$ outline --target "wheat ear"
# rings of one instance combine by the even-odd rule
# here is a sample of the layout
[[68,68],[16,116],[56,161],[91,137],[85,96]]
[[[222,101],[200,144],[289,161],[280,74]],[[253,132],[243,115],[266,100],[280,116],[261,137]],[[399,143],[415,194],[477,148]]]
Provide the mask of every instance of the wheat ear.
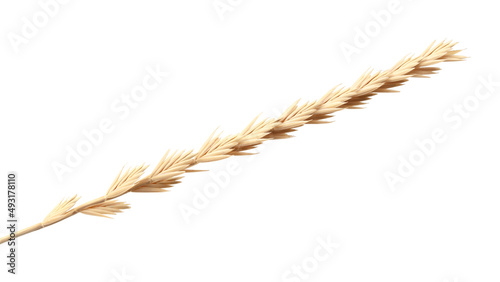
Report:
[[[76,196],[60,202],[45,218],[42,222],[17,232],[16,237],[35,231],[61,221],[79,213],[90,215],[107,217],[130,207],[126,203],[113,200],[129,192],[163,192],[179,182],[186,172],[194,172],[191,167],[199,163],[221,160],[234,155],[244,155],[251,154],[247,152],[267,140],[291,137],[290,133],[306,124],[316,124],[330,122],[324,119],[332,117],[335,112],[347,108],[359,108],[368,100],[377,93],[390,92],[397,92],[394,88],[403,84],[411,77],[427,77],[439,70],[434,64],[441,62],[460,61],[466,57],[457,54],[462,50],[453,50],[454,43],[450,41],[444,41],[437,44],[433,43],[419,56],[407,56],[398,62],[390,69],[383,71],[368,70],[350,87],[335,87],[318,100],[308,102],[299,105],[298,101],[293,104],[279,118],[268,118],[260,121],[256,118],[239,133],[223,137],[215,132],[207,139],[198,152],[186,151],[167,152],[149,175],[141,177],[148,166],[142,165],[120,172],[105,195],[76,207],[74,207],[79,198]],[[8,240],[10,236],[0,237],[0,244]]]

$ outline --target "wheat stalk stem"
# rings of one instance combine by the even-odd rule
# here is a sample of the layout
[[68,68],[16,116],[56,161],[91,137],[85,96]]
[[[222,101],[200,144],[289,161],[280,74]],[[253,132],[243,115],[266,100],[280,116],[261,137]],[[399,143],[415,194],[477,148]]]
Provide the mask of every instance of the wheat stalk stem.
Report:
[[[462,50],[453,50],[454,43],[450,41],[444,41],[437,44],[433,43],[420,55],[415,57],[407,56],[398,62],[388,70],[375,72],[371,69],[367,70],[351,87],[336,86],[319,99],[299,105],[299,101],[295,102],[279,118],[258,120],[258,116],[239,133],[224,137],[214,131],[196,153],[192,151],[167,152],[149,175],[140,178],[148,166],[141,165],[119,173],[105,195],[78,206],[74,207],[79,198],[76,196],[60,202],[47,216],[42,222],[16,232],[16,237],[33,232],[61,221],[79,213],[90,215],[107,217],[130,207],[127,204],[113,200],[129,192],[162,192],[178,183],[185,173],[199,171],[190,168],[196,164],[220,160],[235,155],[248,155],[250,150],[267,140],[289,138],[296,129],[306,124],[316,124],[327,123],[326,119],[332,117],[335,112],[348,108],[360,108],[365,102],[378,93],[397,92],[394,88],[403,84],[411,77],[426,77],[437,72],[439,68],[430,66],[440,62],[459,61],[466,58],[457,54]],[[10,237],[5,236],[0,239],[0,244],[5,243]]]

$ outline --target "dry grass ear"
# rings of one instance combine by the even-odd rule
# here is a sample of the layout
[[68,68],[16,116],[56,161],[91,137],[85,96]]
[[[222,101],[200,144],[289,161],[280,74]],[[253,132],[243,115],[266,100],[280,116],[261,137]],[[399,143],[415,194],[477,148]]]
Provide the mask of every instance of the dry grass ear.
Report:
[[[384,71],[376,71],[369,69],[350,87],[336,86],[320,98],[314,101],[301,104],[297,101],[293,104],[277,119],[264,119],[259,122],[257,117],[243,129],[240,133],[223,137],[215,130],[203,144],[197,154],[192,151],[167,152],[154,169],[152,173],[140,179],[147,167],[143,165],[121,171],[115,179],[105,195],[74,208],[79,198],[75,196],[59,203],[45,218],[42,222],[17,232],[16,237],[32,232],[54,223],[58,222],[78,213],[82,213],[90,215],[108,217],[129,208],[127,204],[112,200],[129,192],[164,192],[175,184],[179,183],[185,173],[199,171],[190,168],[196,164],[221,160],[234,155],[242,155],[251,154],[247,151],[253,149],[265,141],[293,137],[289,134],[306,124],[316,124],[327,123],[326,119],[332,117],[335,112],[344,109],[362,107],[374,95],[387,92],[398,92],[395,88],[404,84],[411,77],[426,77],[437,72],[439,68],[430,66],[442,62],[451,62],[463,60],[465,56],[457,55],[462,50],[451,50],[456,43],[447,40],[437,44],[433,43],[420,56],[406,56],[389,69]],[[0,237],[0,245],[8,240],[10,236]]]
[[194,164],[194,156],[193,149],[188,151],[181,151],[170,154],[168,150],[151,174],[145,177],[139,185],[136,185],[129,191],[134,192],[164,192],[169,191],[167,189],[180,182],[184,173],[189,172],[188,168]]
[[138,180],[142,175],[148,166],[146,165],[141,165],[134,168],[130,168],[123,172],[123,168],[117,176],[108,190],[106,194],[108,196],[115,196],[116,194],[120,194],[128,192]]
[[84,214],[103,217],[110,218],[112,218],[107,215],[116,215],[116,214],[121,212],[125,209],[129,209],[130,207],[129,205],[123,202],[112,200],[113,201],[108,201],[92,206],[89,207],[82,211],[83,215]]
[[47,226],[50,221],[62,216],[70,210],[76,203],[80,198],[80,197],[76,195],[72,197],[65,200],[63,200],[46,216],[42,222],[42,226]]
[[220,137],[222,131],[216,135],[214,131],[209,138],[203,145],[201,150],[196,155],[196,161],[200,163],[205,162],[209,162],[221,160],[230,157],[232,152],[234,151],[234,147],[238,144],[237,135],[232,135],[224,137]]

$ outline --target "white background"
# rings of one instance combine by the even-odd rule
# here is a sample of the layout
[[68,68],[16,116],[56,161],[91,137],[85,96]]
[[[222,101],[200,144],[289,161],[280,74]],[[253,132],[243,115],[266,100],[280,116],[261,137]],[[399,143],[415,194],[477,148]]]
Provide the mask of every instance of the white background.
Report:
[[[219,193],[186,221],[179,207],[192,206],[198,191],[217,183],[209,172],[191,173],[168,194],[129,194],[122,198],[133,207],[112,219],[80,215],[18,239],[18,276],[7,274],[6,245],[0,245],[0,281],[408,281],[499,281],[500,243],[499,117],[499,86],[458,124],[442,118],[465,100],[472,98],[483,77],[499,82],[498,8],[490,1],[400,1],[390,13],[387,1],[205,1],[71,1],[60,5],[47,22],[18,46],[11,41],[34,16],[44,12],[38,1],[2,1],[0,5],[0,33],[1,153],[0,171],[4,180],[8,171],[15,170],[19,176],[18,216],[22,228],[38,222],[64,197],[81,194],[80,203],[103,195],[123,165],[155,164],[167,149],[197,149],[217,126],[227,134],[240,131],[255,115],[273,116],[299,98],[305,101],[318,98],[338,83],[349,85],[368,68],[387,69],[408,53],[421,53],[433,40],[453,39],[469,58],[466,62],[438,64],[443,70],[429,78],[413,78],[400,88],[401,93],[376,95],[363,110],[346,110],[338,113],[330,125],[307,125],[296,132],[296,138],[267,142],[255,158],[241,157],[198,166],[216,173],[227,173],[227,164],[239,167]],[[65,163],[68,146],[74,148],[84,139],[83,130],[94,130],[105,117],[113,121],[114,129],[59,181],[52,164]],[[447,136],[411,175],[392,189],[384,177],[387,172],[396,173],[401,161],[419,150],[415,142],[431,137],[435,129],[442,129]],[[124,118],[111,107],[147,77],[146,68],[158,68],[170,74]],[[341,49],[342,44],[355,45],[354,38],[368,27],[373,28],[366,44],[348,59]],[[338,242],[338,248],[315,266],[314,253],[322,239]],[[1,221],[7,218],[5,179],[0,193]],[[306,279],[287,272],[306,263]],[[391,15],[382,25],[374,19],[383,10]],[[215,9],[214,3],[232,7],[223,13]]]

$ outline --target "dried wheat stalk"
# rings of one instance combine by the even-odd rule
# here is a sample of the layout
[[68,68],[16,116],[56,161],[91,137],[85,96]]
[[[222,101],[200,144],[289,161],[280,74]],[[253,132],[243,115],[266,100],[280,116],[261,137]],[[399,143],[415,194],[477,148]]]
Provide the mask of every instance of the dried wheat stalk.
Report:
[[[108,217],[129,208],[128,204],[113,200],[129,192],[162,192],[178,183],[186,172],[194,172],[191,167],[199,163],[221,160],[234,155],[247,155],[249,150],[254,148],[266,140],[288,138],[289,134],[305,124],[314,124],[327,123],[326,119],[332,117],[333,113],[346,108],[358,108],[377,93],[390,92],[397,92],[394,88],[401,85],[411,77],[425,77],[436,72],[440,68],[430,66],[440,62],[455,61],[461,61],[466,57],[458,55],[461,50],[452,50],[456,43],[444,41],[438,44],[431,44],[421,55],[413,57],[409,56],[405,57],[388,70],[375,72],[371,70],[366,71],[351,87],[335,87],[318,100],[309,102],[299,105],[298,101],[293,104],[277,119],[268,118],[258,121],[256,117],[244,130],[237,134],[222,137],[214,132],[196,153],[192,151],[177,151],[172,153],[168,151],[149,175],[140,178],[148,166],[142,165],[120,172],[105,195],[76,207],[74,207],[79,198],[76,196],[60,202],[45,218],[42,222],[17,232],[16,237],[35,231],[61,221],[79,213],[90,215]],[[7,236],[0,238],[0,244],[5,242],[10,238]]]

